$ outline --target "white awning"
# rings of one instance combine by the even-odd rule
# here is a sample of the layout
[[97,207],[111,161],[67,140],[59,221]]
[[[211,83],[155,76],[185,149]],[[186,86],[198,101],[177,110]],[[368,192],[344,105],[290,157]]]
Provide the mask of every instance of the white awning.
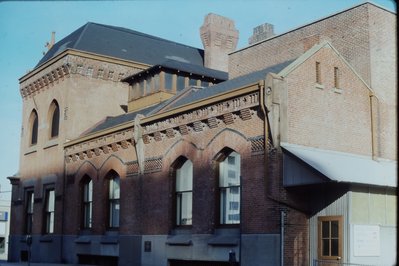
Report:
[[281,143],[281,147],[319,172],[332,181],[349,183],[353,183],[391,187],[397,187],[397,161],[385,160],[386,159],[374,160],[370,157],[328,150],[324,150],[310,147],[286,143]]

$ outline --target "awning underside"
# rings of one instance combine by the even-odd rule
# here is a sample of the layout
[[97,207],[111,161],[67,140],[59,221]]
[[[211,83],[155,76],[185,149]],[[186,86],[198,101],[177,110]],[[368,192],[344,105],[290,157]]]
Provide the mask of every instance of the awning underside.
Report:
[[334,182],[351,183],[389,187],[397,187],[397,161],[382,160],[378,161],[374,160],[370,157],[353,154],[320,149],[287,143],[281,143],[284,153],[284,168],[283,172],[284,186],[298,186],[324,183],[333,181]]

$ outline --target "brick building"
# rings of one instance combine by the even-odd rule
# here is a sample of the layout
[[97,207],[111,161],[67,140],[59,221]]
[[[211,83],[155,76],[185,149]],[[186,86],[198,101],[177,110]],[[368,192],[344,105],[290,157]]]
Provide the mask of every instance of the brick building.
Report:
[[280,35],[274,35],[235,52],[238,35],[231,20],[212,14],[207,16],[200,31],[205,50],[187,46],[123,28],[88,23],[55,44],[33,70],[19,80],[23,103],[23,123],[20,176],[9,177],[13,187],[9,255],[11,261],[26,260],[28,255],[26,235],[32,235],[32,261],[112,265],[231,265],[234,260],[241,265],[307,265],[335,261],[349,263],[394,264],[396,257],[396,53],[396,15],[371,3],[364,3]]

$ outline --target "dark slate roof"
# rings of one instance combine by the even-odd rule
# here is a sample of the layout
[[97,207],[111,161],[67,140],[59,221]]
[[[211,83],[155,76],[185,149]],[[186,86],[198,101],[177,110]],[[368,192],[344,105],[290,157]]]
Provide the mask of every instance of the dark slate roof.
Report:
[[94,53],[152,65],[158,64],[169,59],[171,59],[196,65],[203,65],[203,50],[174,42],[146,34],[125,28],[105,25],[89,22],[61,40],[56,43],[44,56],[39,62],[36,67],[42,64],[62,52],[68,49],[72,49]]
[[135,112],[132,112],[112,117],[107,117],[102,121],[97,124],[83,134],[84,135],[90,134],[99,131],[119,125],[130,121],[133,123],[136,116],[136,115],[141,114],[145,116],[149,114],[151,111],[157,107],[157,105],[155,105]]
[[177,70],[183,72],[216,79],[220,81],[224,81],[228,79],[228,73],[223,71],[207,68],[200,65],[196,65],[188,63],[184,63],[179,61],[173,60],[168,60],[152,67],[142,71],[134,74],[124,79],[123,81],[129,82],[133,80],[137,77],[145,77],[149,73],[157,72],[161,69]]
[[[191,89],[190,91],[184,90],[180,93],[163,104],[156,110],[167,110],[176,108],[183,105],[198,101],[202,99],[208,98],[228,91],[242,87],[266,78],[266,74],[271,72],[274,73],[278,73],[294,61],[295,60],[290,60],[264,69],[262,70],[250,73],[215,85],[201,89]],[[178,96],[182,94],[186,94],[181,97]]]

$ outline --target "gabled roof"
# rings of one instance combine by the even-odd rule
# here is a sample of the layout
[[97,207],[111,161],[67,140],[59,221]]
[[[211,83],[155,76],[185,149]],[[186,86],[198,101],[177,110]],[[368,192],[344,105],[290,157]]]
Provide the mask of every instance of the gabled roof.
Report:
[[295,60],[289,65],[278,73],[279,76],[284,77],[288,76],[290,73],[311,57],[321,49],[325,47],[327,47],[331,48],[338,57],[339,59],[343,61],[362,82],[374,96],[374,92],[371,88],[363,79],[357,72],[333,46],[330,42],[326,41],[323,42],[315,45]]
[[89,22],[61,40],[56,43],[43,57],[36,66],[37,67],[59,54],[68,49],[77,50],[102,55],[153,65],[171,59],[197,65],[203,65],[203,50],[174,42],[125,28],[106,25]]

